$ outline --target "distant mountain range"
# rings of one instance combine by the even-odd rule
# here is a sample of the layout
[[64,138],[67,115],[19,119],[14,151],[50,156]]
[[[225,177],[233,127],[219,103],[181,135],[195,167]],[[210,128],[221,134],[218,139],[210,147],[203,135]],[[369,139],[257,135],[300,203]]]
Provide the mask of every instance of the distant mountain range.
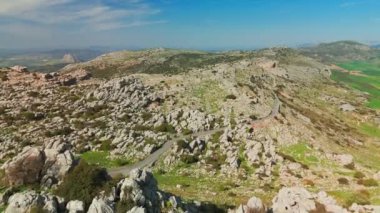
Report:
[[8,67],[16,65],[21,65],[29,67],[30,70],[34,70],[38,71],[49,72],[56,71],[61,68],[68,64],[91,60],[92,59],[107,52],[105,49],[95,48],[97,49],[68,49],[46,50],[16,50],[0,49],[0,67]]
[[379,52],[378,47],[380,46],[371,46],[357,42],[353,41],[337,41],[339,42],[326,43],[322,43],[318,45],[304,48],[300,48],[299,51],[308,56],[314,58],[319,59],[320,61],[329,63],[338,62],[357,60],[367,60],[378,56]]

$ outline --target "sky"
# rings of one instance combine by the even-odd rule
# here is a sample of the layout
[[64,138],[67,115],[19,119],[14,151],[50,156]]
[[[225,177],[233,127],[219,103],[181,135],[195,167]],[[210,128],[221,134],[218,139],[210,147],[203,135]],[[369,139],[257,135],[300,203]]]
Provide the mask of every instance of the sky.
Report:
[[0,48],[14,49],[25,48],[80,48],[93,47],[132,48],[153,48],[158,47],[200,49],[250,49],[277,46],[294,46],[341,40],[354,40],[367,43],[380,43],[380,0],[375,0],[0,0]]

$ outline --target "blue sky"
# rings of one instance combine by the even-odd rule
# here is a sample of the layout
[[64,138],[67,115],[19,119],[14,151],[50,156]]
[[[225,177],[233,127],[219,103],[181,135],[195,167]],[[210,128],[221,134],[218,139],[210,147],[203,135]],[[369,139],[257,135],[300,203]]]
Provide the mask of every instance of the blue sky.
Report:
[[274,46],[295,46],[304,44],[343,40],[355,40],[368,43],[376,43],[380,41],[380,1],[376,0],[0,0],[0,48],[49,48],[103,46],[126,48],[140,48],[161,47],[207,49],[247,49]]

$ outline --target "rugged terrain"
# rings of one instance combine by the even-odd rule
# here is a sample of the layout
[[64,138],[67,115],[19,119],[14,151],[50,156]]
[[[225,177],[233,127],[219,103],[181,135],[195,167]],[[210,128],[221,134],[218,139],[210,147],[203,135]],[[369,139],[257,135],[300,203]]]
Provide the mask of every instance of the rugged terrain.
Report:
[[[5,212],[22,212],[26,211],[71,212],[166,212],[170,211],[207,212],[231,211],[242,212],[342,212],[375,212],[380,204],[380,145],[380,112],[365,105],[371,96],[335,81],[330,77],[335,70],[325,59],[312,53],[284,48],[214,53],[165,49],[113,52],[83,63],[72,64],[53,74],[22,72],[6,68],[0,69],[0,161],[1,165],[0,204]],[[363,48],[354,43],[349,43],[350,48]]]

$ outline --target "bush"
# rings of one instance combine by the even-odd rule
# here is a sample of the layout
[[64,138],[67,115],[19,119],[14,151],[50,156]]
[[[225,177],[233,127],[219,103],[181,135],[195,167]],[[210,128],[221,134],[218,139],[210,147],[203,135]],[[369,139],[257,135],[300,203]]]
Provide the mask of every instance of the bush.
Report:
[[344,185],[348,185],[349,184],[349,180],[347,178],[341,177],[342,178],[338,178],[338,180],[339,184]]
[[102,151],[108,151],[112,149],[112,145],[110,140],[104,140],[106,141],[102,141],[101,144],[100,148],[98,148]]
[[365,174],[359,171],[356,171],[354,175],[355,178],[360,179],[365,178]]
[[146,121],[147,121],[152,118],[153,115],[149,112],[143,112],[142,115],[143,120]]
[[29,211],[29,213],[47,213],[48,211],[43,209],[43,207],[36,205],[35,205],[31,207]]
[[56,190],[56,194],[62,197],[66,200],[80,200],[84,202],[87,208],[91,204],[92,200],[102,189],[106,184],[109,179],[106,171],[96,166],[90,165],[83,160],[81,160],[77,166],[64,178],[62,184],[58,186]]
[[8,81],[10,79],[6,76],[8,75],[3,75],[1,78],[2,81]]
[[193,131],[189,129],[185,129],[182,131],[183,135],[189,135],[193,133]]
[[235,95],[231,94],[229,95],[227,95],[226,98],[227,99],[235,100],[237,97]]
[[28,94],[29,97],[38,97],[39,95],[39,93],[35,91],[29,91]]
[[21,112],[21,117],[26,120],[31,121],[35,120],[35,114],[32,112],[23,112],[22,114]]
[[139,125],[135,125],[134,128],[135,131],[147,131],[151,130],[151,127],[147,126]]
[[347,199],[345,203],[345,207],[349,207],[350,206],[354,203],[356,203],[360,205],[369,205],[370,203],[370,193],[366,190],[360,190],[354,193]]
[[356,182],[360,185],[363,185],[367,187],[369,187],[378,186],[378,182],[374,179],[372,178],[368,178],[370,179],[361,179]]
[[177,145],[181,150],[184,149],[188,148],[188,145],[185,140],[178,140],[177,143]]
[[182,155],[180,158],[182,162],[187,163],[185,164],[190,164],[198,162],[199,159],[197,159],[199,158],[193,155]]
[[6,188],[8,187],[8,183],[6,179],[5,172],[4,170],[0,169],[0,192]]
[[175,128],[172,125],[165,123],[161,125],[156,127],[155,130],[155,131],[160,132],[161,132],[174,133],[172,134],[176,133],[176,132]]

